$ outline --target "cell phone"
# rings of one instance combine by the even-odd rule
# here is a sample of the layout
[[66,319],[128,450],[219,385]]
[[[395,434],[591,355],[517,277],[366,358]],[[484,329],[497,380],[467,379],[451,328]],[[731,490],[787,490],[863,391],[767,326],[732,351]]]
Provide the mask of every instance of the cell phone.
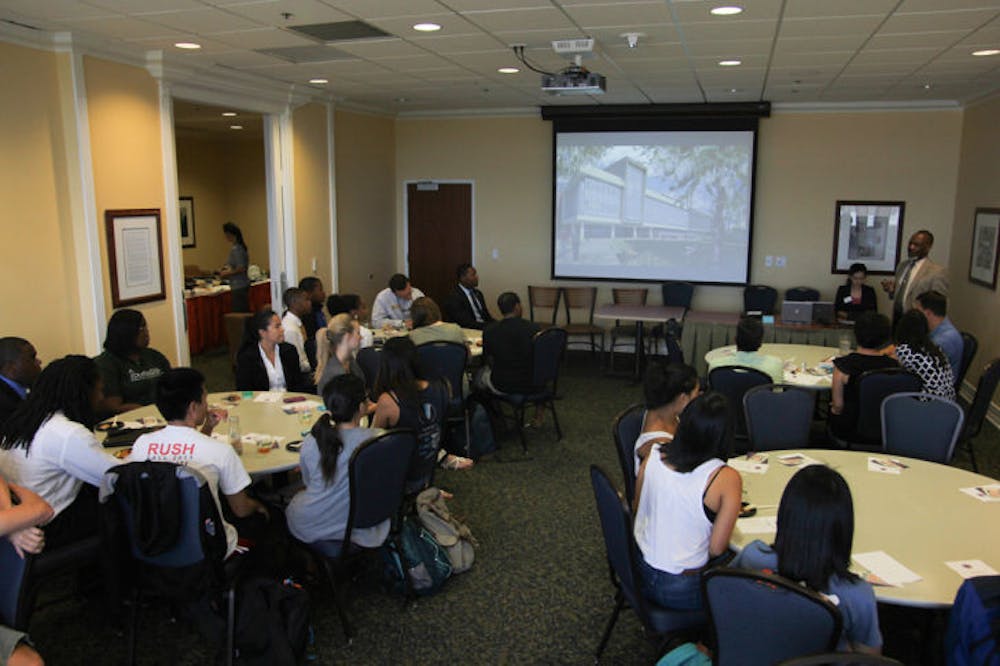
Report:
[[295,396],[291,397],[283,398],[283,402],[287,404],[292,403],[301,402],[306,400],[306,398],[302,396]]
[[299,452],[301,448],[302,444],[302,440],[297,440],[286,443],[286,449],[291,452]]

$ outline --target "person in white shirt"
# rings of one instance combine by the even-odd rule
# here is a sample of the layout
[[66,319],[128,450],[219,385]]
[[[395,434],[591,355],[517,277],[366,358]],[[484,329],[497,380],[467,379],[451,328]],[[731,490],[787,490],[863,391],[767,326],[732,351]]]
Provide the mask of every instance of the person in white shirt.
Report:
[[[126,462],[147,461],[170,462],[194,467],[207,479],[218,504],[222,493],[233,514],[240,518],[247,518],[259,513],[268,520],[268,511],[262,504],[247,494],[251,479],[234,449],[229,444],[215,440],[210,435],[220,418],[219,414],[208,410],[203,374],[193,368],[175,368],[164,374],[158,382],[156,389],[156,406],[169,424],[163,429],[142,435],[136,440]],[[238,537],[236,528],[224,521],[227,539],[227,557],[236,549]],[[219,503],[220,517],[224,513]]]
[[120,462],[105,451],[91,431],[96,422],[95,411],[103,396],[97,365],[92,359],[78,355],[70,355],[52,362],[40,374],[27,398],[0,427],[0,473],[11,482],[35,492],[51,505],[55,517],[44,525],[46,542],[53,547],[73,542],[98,532],[97,489],[105,472]]
[[378,293],[373,304],[371,322],[373,329],[379,329],[386,325],[394,327],[411,326],[410,310],[414,299],[425,296],[422,291],[412,286],[408,277],[397,273],[390,278],[388,287]]
[[298,288],[288,288],[283,295],[283,301],[286,311],[281,321],[285,342],[295,347],[299,360],[299,365],[302,372],[308,374],[312,369],[305,348],[305,343],[308,336],[302,319],[312,313],[312,305],[306,292]]

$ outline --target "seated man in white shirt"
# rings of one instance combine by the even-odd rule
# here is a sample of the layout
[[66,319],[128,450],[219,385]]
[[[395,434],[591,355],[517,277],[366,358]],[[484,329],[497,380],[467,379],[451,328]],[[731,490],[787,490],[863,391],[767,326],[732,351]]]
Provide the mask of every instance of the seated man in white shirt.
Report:
[[[207,479],[218,503],[222,493],[231,511],[237,518],[247,518],[259,514],[269,520],[267,508],[247,494],[251,479],[234,449],[228,444],[213,439],[210,435],[219,418],[218,414],[209,412],[203,374],[191,368],[173,368],[159,378],[156,389],[156,406],[169,424],[163,429],[140,436],[136,441],[126,462],[150,460],[188,465],[196,469]],[[236,528],[224,520],[227,539],[227,557],[236,550],[238,536]],[[220,516],[224,512],[220,503]]]
[[422,291],[412,286],[408,277],[397,273],[390,278],[388,287],[378,293],[373,304],[371,316],[372,327],[376,330],[386,325],[398,328],[404,326],[411,327],[411,320],[410,311],[413,300],[425,296]]
[[305,350],[305,343],[308,336],[302,318],[312,314],[312,305],[308,295],[304,290],[292,287],[286,290],[283,295],[283,301],[286,311],[281,321],[282,328],[284,332],[284,341],[294,346],[298,355],[300,370],[307,375],[313,371]]

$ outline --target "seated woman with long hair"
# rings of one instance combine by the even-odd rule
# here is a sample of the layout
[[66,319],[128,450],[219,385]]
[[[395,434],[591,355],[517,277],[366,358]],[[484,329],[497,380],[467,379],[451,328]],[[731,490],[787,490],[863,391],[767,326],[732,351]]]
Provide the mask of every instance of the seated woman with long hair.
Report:
[[726,398],[719,393],[709,392],[694,399],[685,409],[673,439],[669,444],[656,444],[644,460],[636,481],[634,535],[642,555],[639,563],[642,593],[646,598],[660,606],[676,609],[695,610],[703,607],[699,575],[711,559],[727,553],[729,541],[741,506],[742,483],[740,475],[724,462],[731,447],[730,411]]
[[298,354],[294,346],[285,342],[280,318],[272,309],[262,309],[247,320],[242,344],[236,360],[236,389],[243,391],[288,391],[311,392],[313,387],[307,376],[301,372]]
[[654,444],[668,443],[673,439],[683,410],[699,394],[700,386],[696,371],[692,367],[682,363],[665,364],[652,362],[648,367],[644,376],[643,389],[645,407],[640,434],[634,444],[634,468],[637,475],[641,464]]
[[843,621],[843,630],[838,649],[877,654],[881,652],[882,638],[879,627],[875,596],[870,584],[861,580],[849,570],[854,528],[854,516],[851,492],[844,478],[837,472],[823,465],[810,465],[797,472],[786,485],[781,498],[777,515],[777,530],[774,544],[769,546],[758,540],[749,543],[733,561],[732,566],[774,572],[824,595],[839,608]]
[[42,371],[27,398],[0,427],[0,474],[11,482],[35,492],[51,505],[56,517],[43,526],[46,541],[51,548],[98,532],[97,496],[96,491],[106,470],[120,462],[105,451],[91,431],[96,422],[95,409],[102,396],[101,382],[96,363],[86,356],[72,355],[52,362]]
[[[386,342],[380,356],[380,366],[374,392],[378,397],[373,419],[373,426],[383,428],[413,428],[417,435],[417,450],[415,458],[421,468],[433,471],[433,464],[438,461],[447,469],[464,469],[474,465],[471,459],[444,453],[441,447],[443,424],[447,414],[451,391],[447,383],[441,380],[429,381],[421,378],[418,368],[416,347],[408,337],[394,337]],[[408,490],[414,490],[424,481],[429,481],[429,474],[425,480],[414,475],[408,482]]]
[[155,399],[155,386],[160,376],[170,369],[170,363],[162,353],[150,347],[150,335],[146,321],[139,311],[131,309],[122,309],[115,312],[108,322],[104,347],[105,351],[95,358],[103,384],[103,398],[98,408],[98,415],[112,415],[153,403]]
[[314,376],[318,394],[323,395],[325,387],[333,377],[344,374],[352,373],[364,381],[364,373],[356,359],[356,355],[360,345],[359,324],[345,312],[332,317],[325,328],[320,328],[317,332],[317,365]]
[[886,316],[869,311],[859,314],[855,320],[854,331],[857,344],[857,351],[834,359],[834,368],[831,384],[831,399],[829,421],[831,431],[836,435],[842,437],[851,437],[855,431],[860,407],[858,386],[861,375],[868,371],[895,367],[899,364],[892,358],[886,355],[886,347],[890,344],[891,324]]
[[893,354],[902,366],[919,377],[922,382],[924,392],[950,400],[956,400],[956,393],[954,385],[954,377],[950,363],[946,355],[929,337],[929,327],[925,316],[917,310],[910,310],[902,315],[896,325],[894,338],[895,350]]
[[[353,452],[365,441],[379,434],[379,430],[360,427],[360,421],[365,409],[366,395],[363,380],[349,373],[336,376],[326,383],[323,398],[327,409],[303,441],[300,463],[302,478],[305,488],[293,497],[286,512],[289,531],[298,539],[329,558],[337,556],[342,545],[350,508],[348,465]],[[374,547],[384,542],[389,530],[389,520],[370,528],[352,530],[351,541],[361,546]]]

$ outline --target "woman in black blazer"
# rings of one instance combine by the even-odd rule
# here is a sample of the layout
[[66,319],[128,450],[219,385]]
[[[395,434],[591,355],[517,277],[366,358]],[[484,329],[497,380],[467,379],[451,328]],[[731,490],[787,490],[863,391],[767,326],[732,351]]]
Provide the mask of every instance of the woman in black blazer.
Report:
[[855,263],[850,266],[846,283],[838,288],[835,299],[834,307],[839,319],[847,319],[854,320],[861,313],[867,311],[877,311],[876,291],[864,283],[867,276],[867,266],[862,263]]
[[280,319],[276,313],[268,308],[257,313],[247,320],[243,343],[236,359],[236,389],[243,391],[255,391],[282,390],[301,392],[310,392],[311,388],[307,378],[301,373],[297,351],[293,346],[285,342]]

